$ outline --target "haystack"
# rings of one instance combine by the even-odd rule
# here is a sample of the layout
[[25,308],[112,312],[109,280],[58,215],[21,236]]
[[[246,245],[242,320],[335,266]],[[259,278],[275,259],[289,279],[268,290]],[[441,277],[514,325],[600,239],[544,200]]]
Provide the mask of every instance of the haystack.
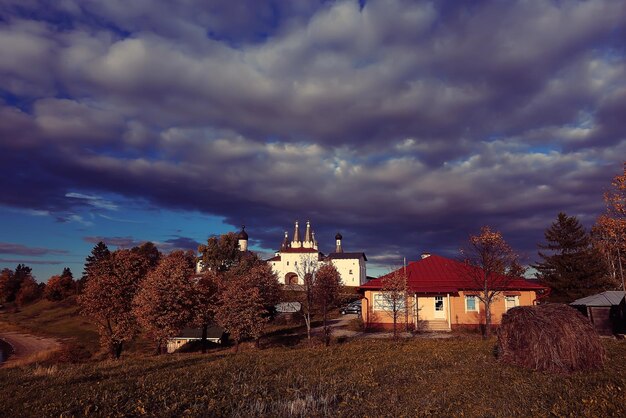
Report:
[[502,322],[498,332],[498,351],[501,361],[536,370],[560,373],[569,373],[574,371],[596,369],[601,368],[606,356],[604,348],[590,321],[573,308],[562,304],[548,304],[544,305],[513,308],[503,315]]

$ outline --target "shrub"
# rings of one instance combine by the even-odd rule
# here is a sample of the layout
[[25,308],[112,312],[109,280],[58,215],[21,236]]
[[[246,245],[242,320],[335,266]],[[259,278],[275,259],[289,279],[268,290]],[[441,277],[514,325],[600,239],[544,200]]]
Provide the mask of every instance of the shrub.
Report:
[[566,305],[558,304],[549,304],[536,306],[513,308],[503,315],[502,322],[498,332],[498,353],[502,361],[535,370],[546,371],[558,373],[569,373],[575,371],[601,368],[605,358],[605,351],[595,330],[590,322],[576,310]]

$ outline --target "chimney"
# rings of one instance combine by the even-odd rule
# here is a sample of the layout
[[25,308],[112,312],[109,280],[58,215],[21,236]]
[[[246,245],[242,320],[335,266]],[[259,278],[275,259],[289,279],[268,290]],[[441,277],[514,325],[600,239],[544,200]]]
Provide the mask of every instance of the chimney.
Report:
[[427,252],[423,252],[421,255],[421,259],[425,259],[431,256],[431,253]]

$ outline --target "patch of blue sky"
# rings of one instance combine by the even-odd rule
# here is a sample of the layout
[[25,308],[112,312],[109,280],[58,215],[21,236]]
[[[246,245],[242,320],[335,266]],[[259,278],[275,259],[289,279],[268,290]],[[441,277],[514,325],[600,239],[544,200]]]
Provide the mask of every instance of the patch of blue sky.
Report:
[[543,144],[534,144],[528,147],[527,152],[535,154],[543,154],[548,155],[555,152],[558,153],[562,153],[562,147],[555,143],[547,143]]
[[7,105],[18,109],[26,113],[32,113],[33,104],[36,98],[28,97],[21,95],[17,95],[13,93],[6,90],[0,88],[0,102],[3,102]]
[[[0,260],[23,260],[50,261],[56,263],[31,265],[35,274],[40,281],[60,272],[64,266],[70,267],[76,277],[80,277],[85,258],[94,246],[86,237],[128,237],[138,242],[149,241],[165,244],[168,240],[183,237],[192,239],[203,244],[209,236],[238,230],[239,226],[229,225],[224,222],[224,218],[191,211],[180,211],[149,208],[139,202],[115,200],[118,210],[109,210],[88,204],[62,213],[53,213],[5,207],[0,207],[0,216],[3,226],[0,230],[0,242],[19,244],[24,246],[68,251],[63,254],[49,254],[36,257],[16,254],[0,254]],[[0,268],[15,268],[16,262],[0,262]],[[100,196],[101,201],[113,201],[113,196]]]

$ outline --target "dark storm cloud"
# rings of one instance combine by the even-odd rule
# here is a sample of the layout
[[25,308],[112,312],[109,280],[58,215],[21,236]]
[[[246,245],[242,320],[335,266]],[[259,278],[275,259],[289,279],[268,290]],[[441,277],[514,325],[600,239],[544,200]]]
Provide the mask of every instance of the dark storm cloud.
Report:
[[179,250],[190,250],[197,251],[198,247],[200,243],[193,239],[188,237],[178,236],[174,238],[168,239],[161,243],[156,244],[162,251]]
[[14,264],[37,265],[58,265],[66,263],[62,261],[50,260],[46,260],[24,259],[8,259],[0,258],[0,263]]
[[141,245],[144,241],[138,240],[134,238],[129,236],[123,237],[114,237],[92,236],[87,236],[82,238],[86,242],[94,244],[101,242],[105,243],[108,246],[113,246],[126,249]]
[[24,245],[12,243],[0,242],[0,254],[24,255],[29,256],[54,255],[66,254],[69,252],[65,250],[50,249],[46,248],[24,246]]
[[[47,211],[69,221],[76,206],[115,210],[99,193],[111,192],[169,208],[197,210],[222,216],[232,225],[248,224],[253,242],[265,248],[278,248],[285,229],[291,231],[295,219],[312,219],[325,252],[332,249],[334,232],[341,230],[351,251],[366,250],[372,262],[398,264],[404,255],[415,259],[423,249],[452,254],[483,224],[495,225],[520,250],[531,254],[543,230],[562,209],[590,223],[602,209],[601,194],[626,154],[626,61],[624,55],[626,8],[618,1],[420,2],[381,0],[377,1],[297,2],[186,2],[174,5],[169,2],[63,2],[43,9],[37,1],[4,3],[0,34],[0,161],[11,176],[0,177],[0,204]],[[160,245],[192,249],[196,243],[179,236]],[[124,247],[138,244],[133,237],[111,237]]]

